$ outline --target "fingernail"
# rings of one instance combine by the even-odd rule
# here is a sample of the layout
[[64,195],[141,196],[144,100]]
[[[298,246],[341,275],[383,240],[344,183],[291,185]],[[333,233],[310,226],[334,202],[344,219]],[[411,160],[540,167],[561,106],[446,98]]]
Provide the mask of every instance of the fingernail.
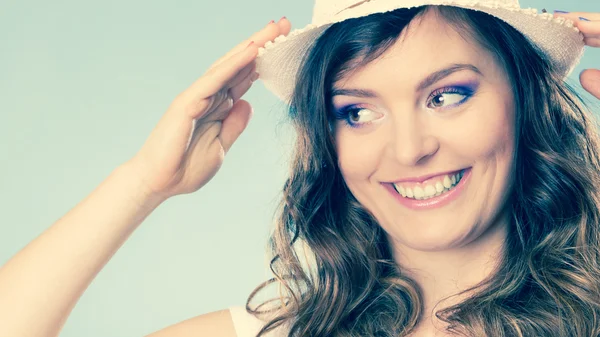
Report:
[[279,21],[284,20],[282,19],[287,19],[286,16],[282,16]]
[[556,10],[554,10],[554,13],[558,13],[565,14],[569,13],[568,11]]
[[583,17],[579,17],[580,20],[585,21],[591,21],[588,19]]
[[272,20],[267,24],[275,23],[274,22],[276,21]]

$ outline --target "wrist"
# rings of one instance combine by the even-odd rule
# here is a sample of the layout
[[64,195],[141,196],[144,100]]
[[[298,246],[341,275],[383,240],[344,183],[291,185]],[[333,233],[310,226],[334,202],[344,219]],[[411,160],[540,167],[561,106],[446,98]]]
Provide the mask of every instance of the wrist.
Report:
[[116,168],[113,172],[113,174],[117,175],[124,183],[128,185],[129,189],[132,193],[131,194],[132,201],[143,208],[149,209],[153,209],[157,207],[169,197],[161,195],[151,190],[147,185],[135,164],[131,161],[129,161]]

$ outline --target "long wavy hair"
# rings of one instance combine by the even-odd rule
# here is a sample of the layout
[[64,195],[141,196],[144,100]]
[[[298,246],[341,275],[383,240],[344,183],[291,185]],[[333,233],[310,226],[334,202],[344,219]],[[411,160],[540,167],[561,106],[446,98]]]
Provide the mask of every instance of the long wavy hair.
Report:
[[[402,9],[350,20],[330,26],[316,42],[302,64],[290,109],[290,119],[297,134],[290,175],[285,183],[277,223],[269,244],[273,258],[270,265],[275,277],[259,286],[248,298],[246,309],[258,317],[271,314],[259,336],[284,325],[290,336],[407,336],[421,320],[423,309],[421,290],[415,281],[403,274],[395,262],[385,234],[372,215],[353,196],[345,184],[337,164],[333,131],[330,91],[334,82],[346,73],[378,58],[393,44],[412,20],[429,10],[436,10],[439,16],[475,43],[490,51],[504,68],[514,89],[516,116],[514,184],[509,191],[508,205],[511,215],[508,237],[497,269],[490,277],[467,291],[473,294],[460,303],[436,312],[435,316],[447,323],[449,333],[467,336],[600,336],[600,324],[600,143],[595,119],[575,92],[553,68],[548,58],[511,26],[485,13],[452,7],[425,7]],[[252,307],[253,297],[271,283],[278,285],[279,296]]]

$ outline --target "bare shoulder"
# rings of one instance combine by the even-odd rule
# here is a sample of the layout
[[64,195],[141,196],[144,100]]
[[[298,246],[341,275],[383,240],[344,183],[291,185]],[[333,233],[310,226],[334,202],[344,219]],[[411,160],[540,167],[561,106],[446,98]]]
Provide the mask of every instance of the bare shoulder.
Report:
[[145,337],[202,337],[206,336],[217,337],[237,337],[231,314],[229,309],[226,309],[197,316],[175,324],[150,334]]

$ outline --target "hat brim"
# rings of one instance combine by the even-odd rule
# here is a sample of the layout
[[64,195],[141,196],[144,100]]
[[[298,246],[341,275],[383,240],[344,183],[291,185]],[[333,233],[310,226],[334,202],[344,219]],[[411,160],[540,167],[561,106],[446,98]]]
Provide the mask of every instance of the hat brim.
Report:
[[[289,104],[293,93],[297,73],[304,57],[321,34],[334,23],[353,18],[363,17],[371,14],[388,12],[401,8],[411,8],[399,5],[397,1],[389,1],[379,0],[367,2],[362,5],[346,10],[340,15],[335,17],[329,22],[318,25],[310,24],[303,28],[292,31],[286,36],[280,36],[260,49],[257,59],[257,71],[265,86],[284,102]],[[458,7],[485,12],[506,22],[522,33],[534,44],[546,53],[558,73],[568,77],[580,60],[584,49],[583,36],[570,20],[562,18],[555,18],[551,13],[538,13],[537,9],[488,5],[481,3],[444,2],[437,3],[433,2],[420,5],[441,5]]]

